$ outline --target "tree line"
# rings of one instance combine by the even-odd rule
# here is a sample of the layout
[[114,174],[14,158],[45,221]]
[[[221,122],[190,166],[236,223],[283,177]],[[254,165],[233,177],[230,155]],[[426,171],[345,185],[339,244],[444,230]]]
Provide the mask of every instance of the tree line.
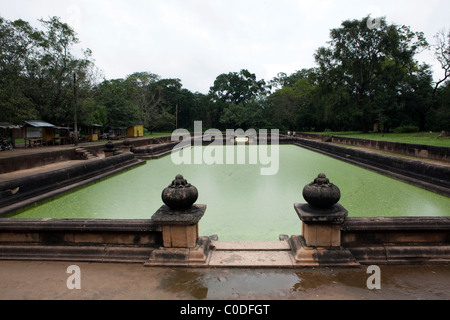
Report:
[[[75,109],[78,123],[82,125],[123,126],[142,124],[150,131],[171,131],[177,128],[192,129],[194,121],[203,121],[203,128],[277,128],[283,131],[371,131],[375,127],[384,132],[395,130],[445,130],[450,131],[450,34],[443,31],[436,34],[434,45],[429,45],[422,32],[412,32],[409,27],[388,24],[383,17],[375,27],[369,23],[370,17],[344,21],[341,26],[330,31],[330,41],[314,53],[316,67],[301,69],[289,75],[281,72],[271,80],[257,79],[256,75],[246,69],[220,74],[215,80],[207,94],[192,92],[184,88],[180,79],[163,78],[150,72],[136,72],[123,79],[101,79],[89,48],[83,51],[82,57],[74,56],[73,48],[79,41],[73,29],[57,17],[39,21],[42,27],[38,30],[24,20],[9,21],[0,17],[0,122],[19,124],[25,120],[42,120],[62,126],[73,126]],[[434,83],[431,67],[416,60],[416,55],[424,50],[433,50],[444,75]]]

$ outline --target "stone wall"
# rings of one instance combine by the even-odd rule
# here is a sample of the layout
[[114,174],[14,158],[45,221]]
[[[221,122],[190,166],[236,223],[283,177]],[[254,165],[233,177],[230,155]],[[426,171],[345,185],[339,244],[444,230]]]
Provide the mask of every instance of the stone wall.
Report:
[[[133,148],[152,147],[150,146],[164,145],[170,142],[171,137],[162,137],[158,138],[135,139],[129,139],[130,145]],[[103,153],[105,146],[104,144],[100,144],[102,145],[84,146],[84,148],[92,153],[97,155]],[[115,148],[119,148],[123,146],[123,142],[113,142]]]
[[445,195],[450,197],[450,167],[448,166],[427,163],[416,160],[409,159],[392,156],[356,149],[349,148],[313,140],[298,138],[291,138],[292,143],[305,148],[320,152],[329,156],[373,170],[392,177],[421,187],[425,189]]
[[339,136],[335,136],[307,133],[296,133],[296,137],[323,141],[328,140],[333,143],[353,146],[372,149],[409,156],[440,161],[450,162],[450,147],[442,147],[426,145],[402,143],[378,140],[363,139]]
[[[165,252],[169,260],[180,254],[180,249],[176,249],[172,252],[167,248],[163,248],[162,229],[151,219],[129,220],[59,219],[0,219],[0,260],[54,260],[65,261],[106,262],[147,263],[154,252]],[[358,218],[346,218],[341,227],[341,242],[339,247],[325,248],[304,247],[300,250],[302,258],[311,256],[317,266],[353,266],[374,264],[385,265],[448,264],[450,260],[450,217],[430,217]],[[303,267],[311,265],[303,258],[293,266]],[[351,258],[353,264],[344,263],[342,258]],[[252,264],[252,268],[265,266],[263,265]],[[249,241],[247,248],[255,244]],[[326,264],[321,263],[326,259]]]
[[335,143],[354,146],[374,149],[408,156],[441,161],[450,162],[450,148],[446,147],[431,146],[427,145],[411,144],[393,142],[362,139],[332,136],[332,142]]
[[354,218],[347,218],[341,227],[341,243],[342,247],[348,249],[360,264],[393,264],[446,263],[450,260],[450,217],[388,217],[364,218],[356,217]]
[[8,173],[19,170],[23,170],[46,165],[58,162],[72,160],[82,160],[82,156],[76,153],[75,148],[71,149],[52,151],[44,151],[40,150],[40,152],[27,154],[4,158],[0,158],[0,174]]
[[87,161],[82,161],[78,164],[73,165],[69,167],[47,172],[37,174],[3,182],[0,183],[0,216],[12,211],[23,210],[29,206],[46,199],[63,193],[86,184],[91,183],[114,173],[145,163],[136,159],[132,153],[123,153],[112,157],[104,158],[99,158]]
[[[38,167],[59,162],[71,160],[84,160],[83,155],[76,152],[76,147],[68,148],[69,149],[49,151],[44,148],[36,149],[38,151],[12,157],[0,158],[0,174],[1,174]],[[171,137],[159,137],[161,138],[135,139],[129,140],[132,147],[136,148],[148,146],[150,148],[164,148],[166,143],[170,142]],[[83,148],[95,155],[102,154],[106,144],[97,144],[95,145],[83,145]],[[113,143],[116,148],[120,148],[123,144],[122,142],[115,142]]]
[[141,147],[133,147],[131,151],[138,157],[142,159],[151,159],[160,157],[169,154],[178,143],[179,142],[170,142],[168,143],[152,145],[148,145]]
[[59,219],[0,219],[0,259],[35,260],[60,260],[102,262],[136,262],[143,263],[148,259],[152,251],[162,245],[162,235],[160,230],[150,219],[144,220],[115,220],[73,219],[69,220]]

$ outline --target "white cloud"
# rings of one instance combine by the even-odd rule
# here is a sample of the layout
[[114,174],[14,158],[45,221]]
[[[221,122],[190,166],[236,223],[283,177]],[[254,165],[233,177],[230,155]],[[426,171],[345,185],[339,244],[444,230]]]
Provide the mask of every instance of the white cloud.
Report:
[[[392,1],[382,0],[371,1],[343,0],[145,0],[73,0],[65,1],[43,0],[17,0],[9,2],[4,1],[0,10],[0,16],[12,20],[21,18],[37,25],[37,19],[58,16],[75,28],[79,35],[80,47],[92,49],[97,66],[104,71],[107,78],[122,78],[134,72],[145,71],[156,73],[163,77],[180,78],[184,86],[190,90],[206,93],[219,74],[247,69],[268,81],[279,72],[291,73],[301,69],[315,66],[313,56],[316,49],[328,42],[330,29],[339,27],[341,22],[348,19],[359,19],[369,14],[376,16],[386,16],[388,22],[409,25],[413,31],[424,31],[429,42],[433,42],[433,35],[443,27],[450,29],[448,15],[450,4],[448,0],[411,1],[399,0]],[[432,61],[432,56],[424,54],[423,58]]]

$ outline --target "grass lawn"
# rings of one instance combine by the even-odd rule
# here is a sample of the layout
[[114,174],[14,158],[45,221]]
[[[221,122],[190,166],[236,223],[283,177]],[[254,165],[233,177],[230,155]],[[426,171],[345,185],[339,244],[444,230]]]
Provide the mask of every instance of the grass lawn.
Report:
[[321,133],[315,133],[318,134],[331,135],[347,137],[356,138],[387,141],[403,143],[417,144],[438,146],[445,147],[450,147],[450,138],[439,138],[440,133],[436,132],[436,133],[425,132],[415,133],[387,133],[383,134],[379,133],[372,133],[350,132],[323,132]]

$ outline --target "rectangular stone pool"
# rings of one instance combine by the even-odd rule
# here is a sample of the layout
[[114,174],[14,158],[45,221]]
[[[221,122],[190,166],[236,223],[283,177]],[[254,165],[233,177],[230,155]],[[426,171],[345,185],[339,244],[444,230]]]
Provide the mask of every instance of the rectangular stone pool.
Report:
[[[277,240],[280,234],[295,235],[301,234],[301,223],[294,210],[293,204],[304,202],[302,195],[303,187],[314,180],[322,171],[341,191],[341,199],[339,203],[349,211],[349,217],[450,216],[450,198],[442,196],[350,164],[292,145],[280,145],[279,150],[279,167],[276,174],[263,176],[260,169],[268,166],[259,164],[222,164],[174,164],[171,156],[149,161],[144,165],[70,193],[14,216],[14,218],[101,219],[149,219],[162,204],[161,195],[162,190],[169,185],[177,174],[182,174],[187,181],[197,187],[199,193],[198,204],[207,204],[207,209],[204,217],[200,222],[200,235],[205,236],[217,234],[220,240],[229,241],[240,241],[257,240],[264,241]],[[232,146],[224,146],[224,157],[228,148],[237,148]]]

